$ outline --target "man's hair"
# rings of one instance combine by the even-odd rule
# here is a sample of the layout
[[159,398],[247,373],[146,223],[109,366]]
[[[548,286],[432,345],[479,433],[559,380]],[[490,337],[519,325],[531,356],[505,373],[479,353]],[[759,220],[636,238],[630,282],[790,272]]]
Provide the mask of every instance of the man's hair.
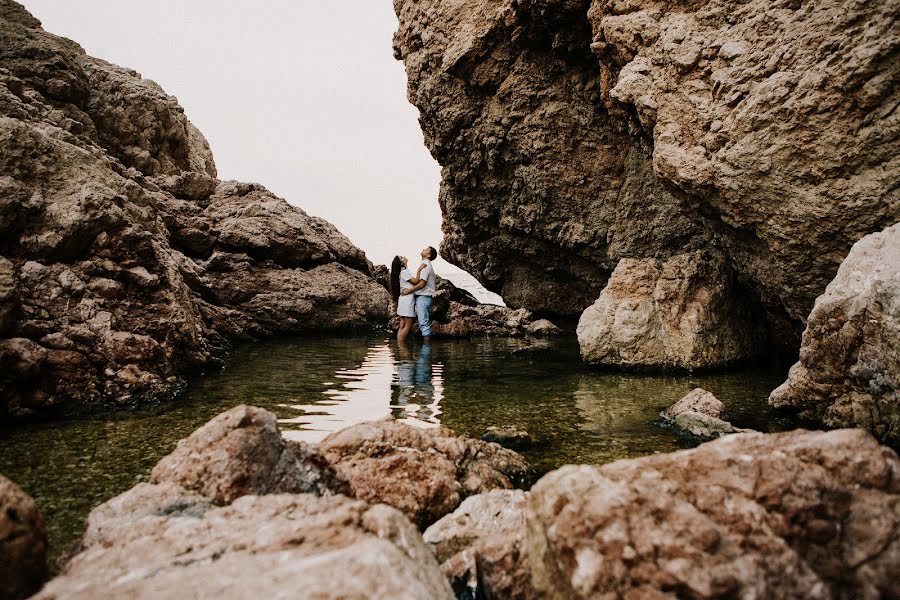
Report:
[[438,254],[437,250],[433,247],[430,246],[428,247],[430,251],[429,260],[433,260],[437,258]]

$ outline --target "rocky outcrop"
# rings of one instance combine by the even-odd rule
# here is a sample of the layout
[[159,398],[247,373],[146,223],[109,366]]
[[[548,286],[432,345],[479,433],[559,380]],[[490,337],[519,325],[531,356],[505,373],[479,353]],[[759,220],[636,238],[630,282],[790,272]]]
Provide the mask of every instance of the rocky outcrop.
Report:
[[441,254],[473,273],[487,288],[500,293],[511,307],[575,316],[596,300],[620,259],[663,259],[711,247],[722,253],[736,274],[737,294],[763,309],[772,341],[795,351],[804,319],[856,239],[900,220],[900,203],[896,202],[900,149],[897,122],[898,39],[893,30],[898,4],[836,0],[812,7],[794,2],[715,0],[672,4],[663,0],[594,1],[512,0],[443,2],[395,0],[400,25],[394,39],[395,54],[407,67],[409,100],[418,107],[426,144],[443,167],[440,196],[445,236]]
[[176,100],[136,73],[87,56],[74,42],[45,33],[38,22],[13,0],[0,0],[0,293],[0,414],[16,416],[75,410],[166,397],[182,387],[186,374],[214,363],[221,356],[227,339],[244,339],[266,335],[364,327],[387,318],[388,294],[374,281],[366,257],[331,225],[287,204],[258,185],[217,181],[213,158],[204,137],[190,124]]
[[842,430],[825,433],[797,431],[787,433],[734,435],[685,451],[611,463],[602,467],[570,466],[548,474],[533,487],[528,500],[526,553],[537,598],[642,597],[686,597],[701,598],[746,597],[863,598],[894,597],[900,593],[896,576],[900,564],[900,461],[895,453],[861,430]]
[[32,498],[10,480],[0,475],[0,598],[14,600],[27,597],[39,590],[47,576],[47,536],[43,519]]
[[765,334],[754,317],[751,307],[737,293],[733,275],[721,253],[697,252],[675,256],[665,261],[654,259],[622,259],[596,302],[585,310],[576,329],[584,362],[608,366],[691,369],[715,367],[747,359],[759,354],[764,347]]
[[391,505],[401,510],[417,525],[425,527],[456,508],[464,498],[496,488],[507,489],[524,486],[530,474],[529,466],[520,455],[499,445],[457,436],[447,428],[419,429],[392,419],[355,425],[330,435],[319,444],[318,450],[334,469],[338,476],[349,484],[352,496],[363,500]]
[[894,447],[900,445],[900,223],[864,238],[855,244],[823,295],[818,298],[808,320],[798,363],[791,368],[786,382],[771,394],[770,401],[774,406],[796,410],[805,418],[816,420],[830,427],[864,427]]

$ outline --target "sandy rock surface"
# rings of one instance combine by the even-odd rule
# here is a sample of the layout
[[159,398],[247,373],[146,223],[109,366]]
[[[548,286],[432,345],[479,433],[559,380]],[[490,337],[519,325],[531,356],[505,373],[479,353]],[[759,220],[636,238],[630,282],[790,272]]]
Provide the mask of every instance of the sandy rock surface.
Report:
[[791,368],[787,381],[771,394],[769,402],[778,407],[794,409],[807,418],[815,419],[830,427],[864,427],[892,446],[900,445],[900,223],[864,238],[855,244],[823,295],[818,298],[808,320],[798,363]]
[[577,332],[583,360],[588,363],[611,366],[691,369],[721,366],[758,355],[764,347],[765,333],[759,326],[749,305],[740,299],[732,273],[721,253],[696,252],[676,256],[664,261],[656,259],[622,259],[596,302],[585,310],[579,321]]
[[266,335],[368,327],[387,318],[388,295],[374,280],[366,256],[331,225],[288,204],[258,185],[218,181],[212,154],[203,136],[190,123],[175,99],[135,72],[90,57],[74,42],[43,32],[38,21],[13,0],[0,0],[0,297],[0,415],[23,416],[83,410],[167,397],[181,388],[188,373],[213,364],[223,356],[228,339],[247,339]]
[[318,446],[318,450],[334,469],[338,476],[349,484],[353,496],[363,500],[391,505],[403,511],[415,524],[424,527],[456,509],[464,498],[496,488],[509,489],[523,485],[529,476],[529,466],[519,454],[498,445],[457,436],[445,428],[420,429],[392,420],[385,420],[355,425],[328,436]]
[[43,519],[33,499],[10,480],[0,475],[0,598],[15,600],[28,597],[39,589],[47,577],[47,537]]
[[602,467],[568,466],[544,476],[530,491],[527,512],[527,551],[532,583],[541,598],[594,598],[608,595],[632,598],[692,597],[697,598],[745,597],[864,598],[893,597],[900,594],[896,574],[900,568],[900,461],[895,453],[861,430],[839,430],[827,433],[799,431],[785,433],[735,435],[685,451],[611,463]]
[[666,410],[662,415],[666,418],[673,419],[680,414],[690,411],[700,413],[712,417],[719,418],[723,416],[725,412],[725,407],[723,403],[710,392],[702,388],[696,388]]

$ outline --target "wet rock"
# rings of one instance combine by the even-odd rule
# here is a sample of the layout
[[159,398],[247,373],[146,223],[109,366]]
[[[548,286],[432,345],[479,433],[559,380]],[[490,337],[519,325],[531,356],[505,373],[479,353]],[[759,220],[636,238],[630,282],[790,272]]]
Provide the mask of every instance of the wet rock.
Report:
[[526,448],[532,445],[533,440],[530,434],[526,431],[517,428],[513,426],[492,426],[487,428],[481,439],[486,442],[492,442],[513,450]]
[[665,424],[673,427],[681,433],[702,440],[714,439],[730,433],[749,432],[753,430],[737,428],[723,418],[725,407],[713,394],[701,388],[696,388],[661,414]]
[[32,498],[11,481],[0,475],[0,597],[13,600],[27,597],[39,590],[47,576],[47,537],[43,519]]
[[420,429],[392,420],[384,420],[356,425],[329,435],[319,445],[318,450],[332,466],[339,477],[348,483],[353,496],[369,502],[380,502],[396,507],[421,527],[425,527],[456,508],[465,497],[496,488],[509,489],[523,485],[529,475],[529,467],[521,456],[500,446],[457,436],[446,428]]
[[738,290],[731,272],[722,254],[697,252],[675,256],[665,261],[654,259],[622,259],[597,301],[582,314],[577,330],[582,357],[586,362],[601,365],[634,367],[695,369],[724,365],[756,356],[763,350],[764,335]]
[[[90,526],[82,550],[66,564],[60,576],[50,582],[36,598],[159,597],[277,597],[302,590],[303,597],[320,598],[402,597],[415,599],[452,598],[452,592],[416,529],[398,510],[382,505],[373,506],[341,496],[319,497],[307,494],[275,494],[263,496],[245,495],[227,506],[196,510],[172,509],[151,513],[139,510],[128,518],[115,503],[128,504],[117,499],[93,511],[88,523],[106,520],[104,529]],[[117,512],[122,516],[117,522],[105,517]]]
[[895,575],[900,563],[900,461],[895,453],[861,430],[841,430],[826,433],[799,431],[785,433],[732,435],[687,451],[616,462],[600,467],[568,466],[544,476],[531,490],[527,510],[527,550],[532,582],[541,598],[584,598],[618,594],[627,589],[632,597],[660,597],[673,594],[702,598],[734,596],[861,597],[891,597],[900,593]]
[[900,443],[900,225],[894,225],[881,232],[867,236],[855,244],[823,295],[819,297],[808,319],[798,362],[790,370],[787,381],[771,393],[769,401],[773,406],[794,409],[806,418],[816,420],[830,427],[862,426],[887,443],[896,446]]
[[200,494],[221,505],[230,503],[239,497],[247,494],[288,493],[314,493],[322,495],[348,492],[347,487],[314,448],[304,443],[284,440],[278,428],[275,415],[258,407],[240,405],[217,416],[179,443],[173,452],[159,461],[152,471],[151,484],[172,483]]
[[[209,147],[173,98],[135,72],[90,57],[73,42],[47,33],[15,1],[0,0],[0,183],[0,361],[14,365],[37,364],[37,369],[0,372],[0,414],[16,417],[84,411],[170,397],[183,386],[187,374],[220,362],[226,338],[247,339],[273,334],[371,327],[387,318],[388,294],[371,277],[371,267],[363,253],[329,224],[287,204],[258,185],[218,181]],[[245,256],[239,268],[217,269],[216,254]]]
[[665,411],[662,416],[669,419],[673,419],[680,414],[691,411],[716,418],[722,417],[725,411],[725,407],[723,403],[711,393],[701,388],[696,388],[689,393]]

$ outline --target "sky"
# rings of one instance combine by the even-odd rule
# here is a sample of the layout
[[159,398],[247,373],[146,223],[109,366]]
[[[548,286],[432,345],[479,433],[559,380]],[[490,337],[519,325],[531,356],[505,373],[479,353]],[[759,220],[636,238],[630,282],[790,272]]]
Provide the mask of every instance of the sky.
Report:
[[[437,201],[440,168],[424,146],[416,109],[406,99],[406,78],[402,63],[393,58],[391,40],[397,25],[391,0],[264,0],[250,3],[243,0],[19,0],[50,32],[76,40],[89,54],[140,72],[177,98],[191,121],[204,133],[213,150],[220,178],[260,183],[287,201],[333,223],[376,263],[387,264],[396,253],[413,258],[426,245],[439,246],[441,217]],[[478,285],[463,272],[440,260],[435,271],[470,289]],[[499,302],[499,297],[478,289],[481,300]]]

